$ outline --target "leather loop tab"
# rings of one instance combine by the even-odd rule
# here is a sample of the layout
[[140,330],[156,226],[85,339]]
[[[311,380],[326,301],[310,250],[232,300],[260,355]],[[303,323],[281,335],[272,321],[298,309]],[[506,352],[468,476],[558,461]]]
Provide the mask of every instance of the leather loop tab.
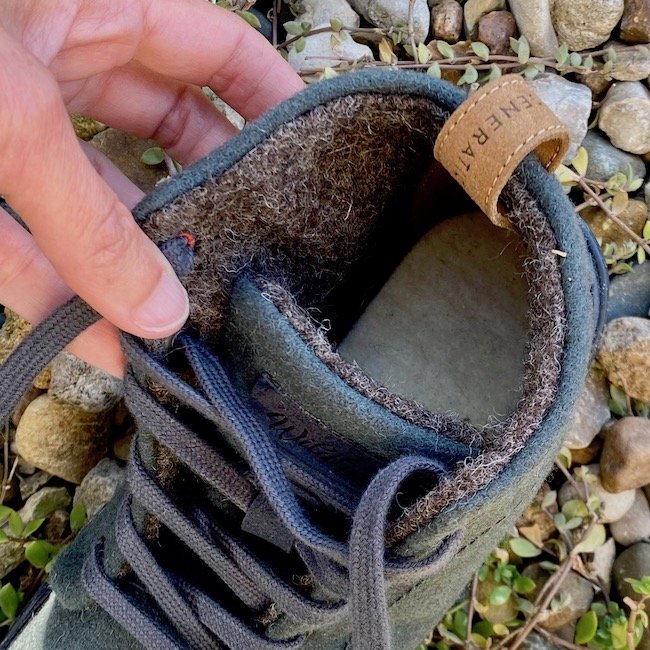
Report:
[[510,227],[510,222],[498,209],[498,199],[507,181],[521,161],[532,151],[536,152],[542,164],[551,172],[561,163],[569,147],[569,135],[566,128],[519,75],[507,75],[482,86],[455,110],[440,132],[435,145],[434,155],[496,226]]

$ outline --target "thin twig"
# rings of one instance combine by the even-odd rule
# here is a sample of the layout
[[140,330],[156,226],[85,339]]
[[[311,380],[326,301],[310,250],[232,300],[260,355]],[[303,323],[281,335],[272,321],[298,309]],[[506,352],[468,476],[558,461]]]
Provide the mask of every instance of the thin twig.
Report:
[[419,56],[417,50],[414,33],[414,8],[416,0],[409,0],[408,15],[407,21],[408,31],[408,35],[410,42],[411,47],[413,51],[413,55],[415,62],[420,63]]
[[568,471],[562,463],[556,460],[555,463],[556,467],[563,473],[567,480],[574,488],[579,496],[583,498],[586,502],[588,494],[587,493],[586,485],[583,481],[584,488],[580,486],[574,478],[572,474]]
[[642,238],[638,235],[616,215],[607,206],[602,199],[590,186],[585,180],[584,178],[580,177],[577,182],[580,186],[598,205],[616,225],[622,230],[634,241],[645,250],[648,255],[650,255],[650,245]]
[[548,607],[560,588],[570,571],[573,563],[573,557],[569,555],[565,560],[561,569],[548,580],[553,582],[553,586],[548,591],[545,598],[537,609],[536,613],[530,618],[519,632],[509,650],[517,650],[529,634],[539,621],[542,615]]
[[4,455],[3,460],[3,473],[2,486],[0,494],[0,504],[4,503],[8,483],[9,463],[9,421],[7,421],[4,430],[3,451]]
[[584,650],[584,646],[579,646],[571,642],[565,641],[565,640],[537,625],[535,627],[535,631],[553,643],[557,646],[570,649],[571,650]]

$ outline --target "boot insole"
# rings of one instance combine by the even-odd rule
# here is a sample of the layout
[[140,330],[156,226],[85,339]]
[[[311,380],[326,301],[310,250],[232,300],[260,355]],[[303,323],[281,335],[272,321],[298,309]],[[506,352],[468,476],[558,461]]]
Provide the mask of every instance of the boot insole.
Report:
[[344,359],[355,362],[369,375],[397,394],[414,400],[432,410],[457,413],[478,427],[486,424],[491,417],[502,418],[514,410],[520,397],[527,338],[527,285],[522,271],[523,247],[516,234],[494,226],[483,213],[476,212],[448,219],[433,227],[408,253],[341,343],[338,351]]

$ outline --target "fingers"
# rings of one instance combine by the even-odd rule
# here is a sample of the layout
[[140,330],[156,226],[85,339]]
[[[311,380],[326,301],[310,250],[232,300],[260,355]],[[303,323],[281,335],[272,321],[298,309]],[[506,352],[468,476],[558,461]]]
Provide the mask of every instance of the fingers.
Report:
[[[32,324],[38,323],[69,299],[73,294],[38,248],[30,234],[4,211],[0,208],[0,258],[3,262],[0,266],[0,302]],[[68,348],[73,354],[117,377],[121,377],[124,370],[124,360],[117,333],[117,329],[104,319],[88,329],[76,339]]]
[[99,176],[84,154],[75,137],[56,83],[49,73],[29,54],[0,30],[0,61],[11,61],[11,66],[0,67],[0,151],[0,191],[27,223],[37,243],[67,285],[118,327],[142,337],[162,337],[170,335],[183,325],[189,310],[187,297],[170,266],[155,246],[136,226],[129,210]]
[[174,158],[185,165],[206,155],[237,133],[237,129],[212,104],[200,88],[171,79],[150,71],[138,64],[130,64],[93,77],[84,82],[82,87],[77,84],[62,84],[63,95],[71,112],[89,115],[103,122],[142,138],[155,140]]
[[134,57],[152,70],[194,85],[208,86],[220,97],[247,119],[253,119],[301,89],[304,84],[288,64],[260,34],[234,13],[215,6],[202,0],[157,0],[153,2],[142,0],[146,7],[143,35]]

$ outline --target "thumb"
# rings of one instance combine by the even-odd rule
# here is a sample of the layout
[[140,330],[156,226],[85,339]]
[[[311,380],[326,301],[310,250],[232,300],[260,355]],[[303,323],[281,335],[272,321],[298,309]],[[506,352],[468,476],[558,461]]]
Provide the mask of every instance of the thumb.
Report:
[[27,223],[38,245],[67,284],[100,313],[120,328],[141,337],[151,338],[168,336],[178,330],[187,318],[189,308],[187,296],[166,259],[135,223],[129,210],[97,173],[77,142],[57,85],[50,73],[31,55],[0,29],[0,89],[11,89],[0,94],[8,100],[0,103],[0,192]]

